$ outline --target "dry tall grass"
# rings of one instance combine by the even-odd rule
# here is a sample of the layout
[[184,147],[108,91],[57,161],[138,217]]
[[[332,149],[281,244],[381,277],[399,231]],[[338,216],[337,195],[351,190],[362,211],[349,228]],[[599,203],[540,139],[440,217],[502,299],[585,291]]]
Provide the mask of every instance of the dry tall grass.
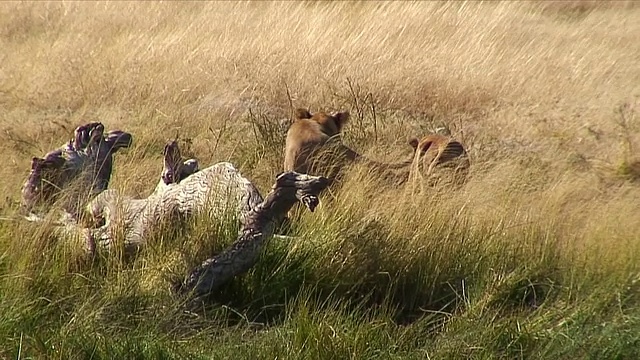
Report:
[[[0,204],[3,214],[11,215],[32,156],[38,156],[63,143],[79,123],[99,120],[109,129],[120,128],[134,134],[134,147],[116,156],[112,187],[134,196],[145,196],[152,191],[160,171],[160,156],[165,141],[179,133],[203,165],[229,159],[264,191],[282,167],[284,134],[279,122],[300,105],[315,110],[349,109],[353,117],[345,132],[345,142],[375,159],[407,158],[411,151],[405,140],[444,124],[469,147],[473,170],[468,184],[456,191],[408,196],[403,189],[376,190],[377,185],[363,186],[359,174],[314,214],[302,217],[302,228],[324,227],[326,234],[315,239],[329,242],[348,227],[382,226],[389,231],[381,244],[393,251],[415,249],[407,263],[423,258],[424,249],[443,248],[444,253],[428,255],[432,262],[459,255],[445,240],[487,229],[501,233],[470,241],[491,241],[492,236],[522,240],[523,249],[503,249],[515,259],[537,256],[538,239],[549,239],[549,244],[568,264],[590,263],[588,270],[629,274],[637,271],[640,193],[637,147],[640,140],[638,117],[640,102],[640,9],[634,1],[606,2],[311,2],[25,2],[0,4],[0,147],[5,165],[0,168],[0,191],[7,196]],[[342,259],[347,270],[335,267],[341,255],[328,253],[312,266],[359,274],[358,259]],[[21,228],[4,223],[3,232],[14,235]],[[486,254],[490,247],[479,242],[472,246]],[[405,239],[398,248],[386,243],[390,239]],[[533,229],[546,229],[549,234],[531,236]]]
[[[502,207],[503,197],[545,199],[571,196],[582,217],[586,200],[596,197],[609,201],[616,196],[609,180],[634,160],[625,141],[637,143],[637,119],[622,127],[615,109],[624,102],[637,106],[640,78],[637,63],[640,46],[636,40],[638,11],[632,2],[606,6],[588,2],[549,4],[510,2],[493,4],[457,3],[215,3],[50,3],[3,4],[0,43],[4,51],[1,70],[2,151],[10,160],[2,170],[2,192],[15,199],[31,158],[63,142],[77,123],[100,119],[110,128],[120,127],[136,134],[136,148],[119,157],[113,186],[138,196],[149,192],[157,176],[159,151],[165,140],[177,134],[194,140],[192,150],[205,163],[228,159],[243,161],[248,175],[266,186],[281,167],[283,139],[257,137],[247,113],[268,115],[271,122],[290,115],[289,93],[295,106],[350,109],[355,115],[346,133],[347,141],[381,159],[411,152],[404,140],[411,135],[419,135],[444,122],[469,145],[478,169],[491,168],[470,184],[463,197],[481,207]],[[616,187],[630,203],[637,203],[636,186]],[[371,98],[375,103],[376,134],[372,134]]]

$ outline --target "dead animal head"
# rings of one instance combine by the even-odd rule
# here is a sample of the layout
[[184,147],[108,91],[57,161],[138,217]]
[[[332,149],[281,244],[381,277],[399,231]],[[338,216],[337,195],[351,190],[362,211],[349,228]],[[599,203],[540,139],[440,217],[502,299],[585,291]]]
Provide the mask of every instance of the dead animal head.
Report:
[[161,177],[165,185],[168,185],[174,183],[178,183],[190,175],[198,171],[198,163],[196,159],[190,159],[183,161],[182,156],[177,141],[173,140],[166,144],[163,151],[164,161],[164,168]]
[[36,204],[45,203],[52,204],[60,193],[73,183],[75,187],[68,203],[73,204],[77,202],[74,198],[80,196],[94,195],[104,190],[108,187],[113,165],[113,155],[118,149],[130,147],[132,139],[131,134],[120,131],[113,131],[105,134],[103,123],[94,122],[79,126],[75,129],[73,139],[66,145],[49,153],[43,158],[34,157],[32,160],[30,173],[22,188],[22,210],[31,211]]
[[49,153],[45,158],[33,157],[31,163],[31,168],[28,176],[21,189],[22,200],[21,205],[21,210],[25,212],[30,212],[35,207],[42,203],[46,202],[52,199],[59,190],[62,182],[61,176],[65,163],[65,159],[61,156],[61,152]]

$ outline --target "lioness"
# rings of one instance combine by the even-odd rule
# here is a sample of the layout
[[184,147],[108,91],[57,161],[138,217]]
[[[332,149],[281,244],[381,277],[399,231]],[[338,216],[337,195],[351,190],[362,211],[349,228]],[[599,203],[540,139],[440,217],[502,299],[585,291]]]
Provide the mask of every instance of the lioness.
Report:
[[366,158],[343,144],[340,140],[340,135],[343,128],[349,120],[349,111],[330,114],[323,112],[310,113],[308,109],[298,108],[295,113],[295,118],[287,133],[285,151],[284,171],[293,171],[325,176],[334,181],[343,166],[356,161],[362,161],[376,170],[384,171],[388,176],[390,170],[396,179],[395,184],[402,184],[410,178],[415,179],[416,175],[432,178],[438,178],[435,173],[436,168],[451,168],[459,181],[464,179],[469,164],[466,150],[462,144],[450,137],[437,134],[428,135],[419,140],[415,138],[410,139],[409,144],[414,148],[414,153],[410,159],[399,163],[391,164],[380,163]]
[[294,171],[301,173],[325,176],[332,180],[336,178],[343,166],[356,161],[362,161],[378,170],[398,168],[409,166],[414,158],[398,164],[385,164],[368,159],[343,144],[340,139],[341,131],[348,121],[350,116],[348,111],[330,114],[323,112],[310,113],[307,109],[300,108],[296,110],[294,122],[289,128],[287,132],[285,151],[284,171]]
[[[448,172],[454,183],[460,184],[464,181],[468,172],[469,162],[467,151],[461,143],[448,136],[437,134],[432,134],[424,137],[420,140],[416,138],[410,139],[409,143],[415,150],[414,156],[409,177],[414,180],[417,176],[429,178],[429,182],[433,184],[441,180],[445,172]],[[438,174],[434,173],[437,167]]]

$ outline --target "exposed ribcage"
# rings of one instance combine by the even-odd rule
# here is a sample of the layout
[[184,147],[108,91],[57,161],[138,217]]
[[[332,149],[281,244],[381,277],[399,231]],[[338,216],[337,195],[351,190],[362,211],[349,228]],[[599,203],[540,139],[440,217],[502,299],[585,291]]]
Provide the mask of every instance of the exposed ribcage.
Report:
[[239,171],[230,163],[222,162],[201,170],[191,175],[179,183],[156,188],[157,191],[146,199],[133,199],[120,197],[114,192],[108,191],[101,194],[92,202],[90,211],[95,215],[101,214],[105,219],[105,224],[94,232],[96,244],[107,247],[111,245],[114,230],[119,222],[123,227],[125,247],[142,245],[148,237],[149,232],[161,224],[203,213],[213,219],[222,218],[227,211],[232,211],[242,222],[247,213],[264,199],[252,183],[241,175]]

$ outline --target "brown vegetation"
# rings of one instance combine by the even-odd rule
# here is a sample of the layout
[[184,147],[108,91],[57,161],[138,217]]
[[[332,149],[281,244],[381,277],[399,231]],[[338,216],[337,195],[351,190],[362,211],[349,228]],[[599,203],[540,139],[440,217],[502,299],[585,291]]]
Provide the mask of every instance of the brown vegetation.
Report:
[[[197,157],[201,167],[228,160],[261,189],[267,189],[282,168],[287,130],[279,120],[293,118],[295,108],[349,109],[351,118],[342,131],[342,142],[363,156],[388,163],[413,155],[405,140],[444,127],[465,147],[471,165],[466,183],[450,192],[426,187],[420,194],[373,181],[357,166],[349,171],[340,189],[328,191],[314,214],[303,214],[293,227],[305,240],[275,247],[269,261],[225,294],[236,300],[235,292],[265,297],[244,309],[284,303],[287,312],[291,294],[321,288],[343,300],[358,298],[351,285],[408,300],[396,308],[441,312],[440,294],[452,291],[456,293],[447,324],[406,327],[376,344],[381,349],[423,348],[417,358],[462,356],[555,358],[578,357],[609,358],[638,356],[598,352],[614,343],[631,348],[638,342],[624,326],[636,320],[640,198],[637,113],[640,99],[640,8],[637,1],[369,2],[5,2],[0,5],[0,145],[2,154],[0,211],[9,219],[18,206],[21,185],[28,174],[31,159],[59,145],[78,124],[99,120],[108,129],[124,129],[136,137],[131,148],[116,158],[110,188],[137,199],[147,195],[157,183],[164,143],[178,133],[186,157]],[[206,243],[213,228],[222,235],[228,231],[202,221],[189,229],[190,241],[145,254],[144,259],[124,271],[115,260],[103,282],[90,289],[74,309],[80,277],[69,280],[69,299],[46,292],[60,288],[40,280],[49,277],[62,281],[65,267],[49,271],[61,258],[43,256],[52,245],[43,230],[7,221],[0,224],[0,259],[9,259],[2,277],[6,319],[22,319],[10,306],[53,298],[40,312],[25,311],[18,314],[46,314],[36,320],[62,319],[52,327],[53,336],[63,337],[70,330],[93,335],[117,302],[145,289],[153,271],[162,272],[178,263],[187,268],[202,259],[192,255],[220,250],[224,243]],[[272,358],[279,357],[272,345],[303,353],[297,346],[335,345],[353,339],[370,344],[366,334],[388,331],[364,321],[351,333],[320,318],[323,328],[304,338],[289,330],[257,334],[245,343]],[[500,307],[512,284],[554,284],[554,300],[541,306],[526,292],[526,314]],[[154,319],[138,327],[148,315],[167,308],[153,289],[149,307],[121,318],[136,319],[127,329],[156,329]],[[9,321],[3,331],[17,343],[22,333]],[[150,270],[148,263],[168,261],[170,252],[175,262]],[[36,337],[31,348],[51,344],[46,337]],[[306,320],[303,315],[288,313],[281,318]],[[104,277],[91,273],[89,287]],[[353,349],[345,344],[340,354],[349,357]],[[501,351],[517,344],[523,353]],[[557,356],[541,356],[530,349],[552,352]],[[63,356],[42,350],[40,358]],[[168,316],[172,335],[176,318]],[[101,339],[123,331],[101,333]],[[221,345],[207,337],[203,344]],[[23,278],[41,282],[39,288]]]
[[[149,193],[155,184],[166,136],[178,132],[204,165],[228,159],[264,190],[282,167],[285,132],[277,125],[279,118],[290,117],[295,107],[307,104],[313,108],[350,109],[352,118],[344,133],[344,141],[364,155],[386,161],[411,156],[411,148],[403,145],[408,135],[419,135],[444,125],[466,146],[473,163],[473,181],[468,182],[461,193],[447,195],[447,206],[462,208],[478,220],[520,212],[563,218],[566,231],[582,242],[601,242],[587,235],[604,226],[614,207],[634,214],[640,191],[633,180],[635,154],[626,152],[626,142],[638,143],[638,125],[629,121],[624,129],[615,110],[623,102],[638,107],[640,73],[637,69],[639,13],[635,3],[611,6],[587,4],[579,17],[566,12],[564,3],[541,2],[468,3],[464,2],[320,3],[316,2],[222,3],[7,3],[0,6],[0,45],[3,50],[0,78],[1,149],[7,160],[0,170],[4,212],[14,210],[32,157],[58,145],[77,124],[99,119],[108,128],[126,129],[136,136],[133,148],[117,160],[111,187],[137,198]],[[616,231],[630,232],[638,226],[631,216],[615,216]]]

